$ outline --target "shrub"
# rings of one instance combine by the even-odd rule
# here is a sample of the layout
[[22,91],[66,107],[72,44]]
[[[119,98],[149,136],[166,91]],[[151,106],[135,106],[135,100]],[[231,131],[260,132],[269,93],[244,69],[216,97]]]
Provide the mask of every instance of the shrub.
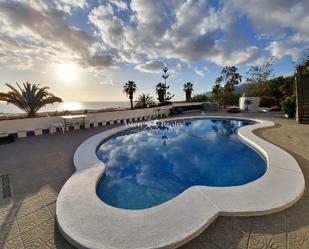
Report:
[[262,96],[260,99],[260,106],[263,107],[271,107],[275,105],[276,105],[276,100],[275,102],[274,98],[267,96]]
[[295,117],[296,105],[296,96],[294,95],[291,96],[286,98],[280,103],[281,105],[281,109],[282,109],[284,113],[289,115],[289,117]]
[[271,91],[269,82],[267,81],[264,82],[252,83],[248,85],[245,92],[246,96],[251,97],[258,97],[267,96],[271,96],[270,91]]
[[222,96],[222,103],[225,105],[237,105],[238,107],[239,103],[239,99],[241,95],[240,94],[228,93],[223,93]]
[[222,92],[216,95],[213,95],[207,98],[211,102],[217,102],[221,105],[239,105],[239,99],[241,95],[240,94],[236,94],[228,92]]
[[207,95],[205,94],[197,94],[190,98],[189,102],[206,102],[208,99]]

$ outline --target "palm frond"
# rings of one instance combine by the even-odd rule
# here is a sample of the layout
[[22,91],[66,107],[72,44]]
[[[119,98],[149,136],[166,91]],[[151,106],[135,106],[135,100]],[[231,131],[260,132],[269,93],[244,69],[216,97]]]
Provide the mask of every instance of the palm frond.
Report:
[[27,113],[29,117],[34,116],[39,109],[48,104],[52,104],[56,102],[63,102],[60,98],[55,96],[47,91],[50,88],[46,87],[42,87],[38,84],[31,84],[27,82],[21,85],[16,82],[17,88],[9,84],[5,85],[11,90],[7,93],[1,94],[1,100],[5,101],[9,104],[12,104],[23,110]]

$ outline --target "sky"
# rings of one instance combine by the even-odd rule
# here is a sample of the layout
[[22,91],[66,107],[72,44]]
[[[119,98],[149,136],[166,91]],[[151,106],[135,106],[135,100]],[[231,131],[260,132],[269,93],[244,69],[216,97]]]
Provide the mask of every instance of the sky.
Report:
[[272,59],[275,76],[293,74],[295,66],[292,62],[300,59],[309,48],[309,0],[161,0],[50,0],[0,0],[0,92],[8,91],[5,83],[25,82],[36,83],[50,87],[51,92],[67,101],[121,101],[127,99],[122,90],[123,84],[129,80],[135,81],[138,88],[136,95],[147,93],[155,97],[155,85],[163,80],[161,70],[163,65],[168,66],[170,76],[167,80],[171,91],[175,96],[173,100],[184,100],[185,95],[182,89],[183,84],[189,81],[194,84],[194,94],[204,93],[210,90],[215,80],[219,75],[223,66],[237,66],[244,79],[249,67]]

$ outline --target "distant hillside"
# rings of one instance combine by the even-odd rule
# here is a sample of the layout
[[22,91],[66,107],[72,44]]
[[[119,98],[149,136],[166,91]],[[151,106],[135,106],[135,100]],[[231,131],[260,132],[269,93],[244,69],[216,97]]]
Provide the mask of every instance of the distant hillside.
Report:
[[245,93],[247,88],[250,84],[251,83],[243,83],[237,86],[236,87],[234,93],[240,94]]

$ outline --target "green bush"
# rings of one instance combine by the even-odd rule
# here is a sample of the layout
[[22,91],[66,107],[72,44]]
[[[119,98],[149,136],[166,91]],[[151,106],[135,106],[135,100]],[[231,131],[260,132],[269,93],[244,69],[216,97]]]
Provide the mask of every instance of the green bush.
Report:
[[266,97],[264,96],[271,97],[278,102],[275,104],[277,104],[282,100],[287,97],[292,95],[295,94],[295,78],[294,76],[290,76],[286,77],[281,76],[279,77],[273,78],[273,79],[255,83],[250,83],[247,87],[245,92],[247,97]]
[[275,102],[274,98],[267,96],[262,96],[260,99],[260,106],[263,107],[271,107],[275,105],[276,105],[276,100]]
[[208,99],[207,95],[205,94],[197,94],[190,98],[189,102],[206,102]]
[[252,83],[248,85],[245,92],[246,96],[251,97],[258,97],[267,96],[271,96],[271,86],[268,80],[264,82]]
[[224,92],[221,97],[222,97],[222,103],[225,105],[234,105],[238,106],[239,104],[239,99],[241,95],[240,94],[236,94],[232,93]]
[[281,101],[280,105],[281,103],[281,109],[282,109],[284,113],[289,115],[289,117],[295,117],[296,107],[296,96],[294,95],[291,96],[286,98],[282,101]]
[[211,102],[218,102],[221,106],[224,105],[234,105],[238,106],[239,104],[239,99],[241,96],[240,94],[236,94],[229,92],[222,92],[216,95],[213,95],[207,98]]

